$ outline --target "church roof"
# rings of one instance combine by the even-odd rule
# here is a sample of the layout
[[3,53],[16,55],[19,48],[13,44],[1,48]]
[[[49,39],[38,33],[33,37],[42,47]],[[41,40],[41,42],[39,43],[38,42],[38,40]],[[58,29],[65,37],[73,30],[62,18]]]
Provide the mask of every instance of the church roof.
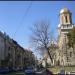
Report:
[[67,8],[63,8],[62,10],[61,8],[60,14],[65,13],[70,13],[69,9]]

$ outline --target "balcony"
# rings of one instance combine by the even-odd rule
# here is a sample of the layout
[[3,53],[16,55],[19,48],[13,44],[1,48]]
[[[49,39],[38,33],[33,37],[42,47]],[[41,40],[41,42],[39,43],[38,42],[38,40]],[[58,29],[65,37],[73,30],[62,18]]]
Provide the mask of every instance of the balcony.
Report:
[[73,27],[73,25],[63,25],[62,24],[61,29],[72,29]]

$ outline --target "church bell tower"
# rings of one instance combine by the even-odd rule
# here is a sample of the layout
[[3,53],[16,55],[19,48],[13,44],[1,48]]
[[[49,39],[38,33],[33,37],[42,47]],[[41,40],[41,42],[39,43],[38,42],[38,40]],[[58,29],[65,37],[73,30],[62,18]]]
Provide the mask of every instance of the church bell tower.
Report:
[[58,26],[59,38],[58,44],[60,49],[62,49],[67,42],[68,41],[67,38],[67,34],[69,31],[70,30],[73,28],[72,19],[72,14],[69,9],[65,8],[61,9],[61,10],[59,14],[60,22]]

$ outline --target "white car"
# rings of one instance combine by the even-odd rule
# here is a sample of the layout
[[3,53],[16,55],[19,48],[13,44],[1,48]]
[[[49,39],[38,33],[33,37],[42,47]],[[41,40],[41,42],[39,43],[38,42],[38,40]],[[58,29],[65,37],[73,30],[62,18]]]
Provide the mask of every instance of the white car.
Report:
[[63,69],[61,69],[59,74],[61,74],[65,75],[65,70]]

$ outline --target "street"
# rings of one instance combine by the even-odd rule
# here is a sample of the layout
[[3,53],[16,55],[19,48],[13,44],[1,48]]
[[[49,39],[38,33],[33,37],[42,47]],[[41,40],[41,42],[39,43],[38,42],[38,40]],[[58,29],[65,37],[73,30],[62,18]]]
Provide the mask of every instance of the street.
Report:
[[43,73],[39,73],[35,74],[37,73],[33,74],[24,74],[26,73],[19,71],[21,72],[17,72],[5,74],[0,74],[1,75],[54,75],[52,73],[47,71],[48,70],[44,70]]

